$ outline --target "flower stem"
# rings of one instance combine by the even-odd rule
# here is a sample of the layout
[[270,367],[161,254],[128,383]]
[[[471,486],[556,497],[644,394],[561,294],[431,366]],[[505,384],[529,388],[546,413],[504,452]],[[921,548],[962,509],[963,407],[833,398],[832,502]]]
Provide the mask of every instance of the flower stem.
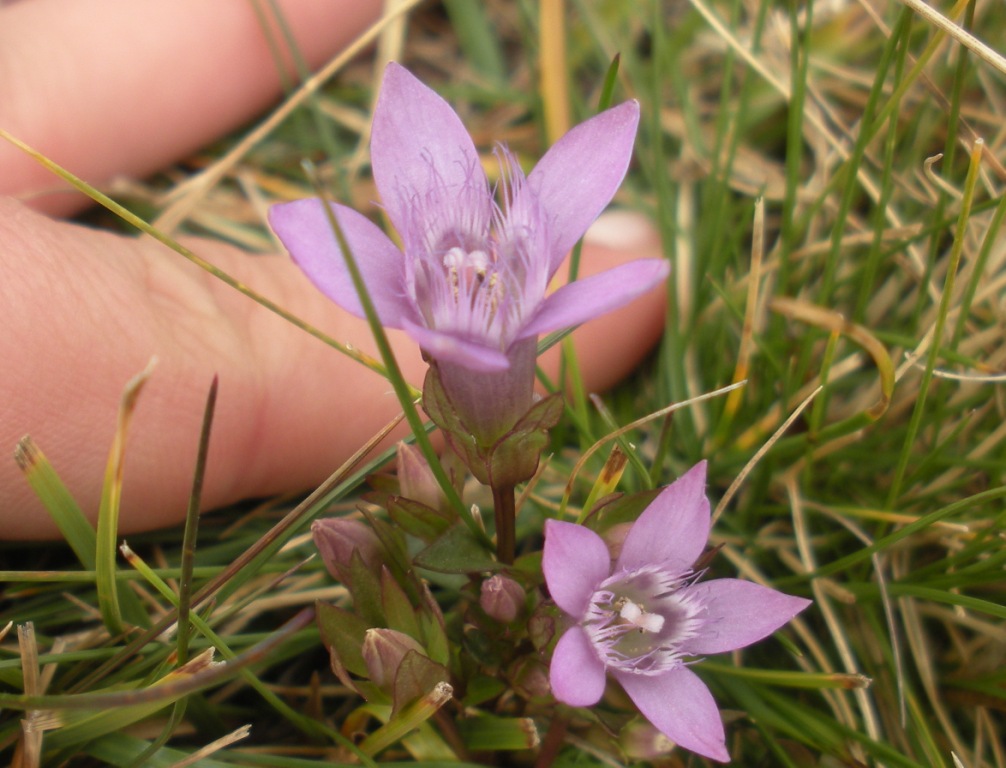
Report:
[[533,768],[550,768],[554,762],[563,744],[568,724],[568,717],[564,711],[557,711],[551,721]]
[[515,552],[515,494],[513,485],[497,487],[492,486],[497,544],[497,557],[499,562],[509,565],[514,562]]

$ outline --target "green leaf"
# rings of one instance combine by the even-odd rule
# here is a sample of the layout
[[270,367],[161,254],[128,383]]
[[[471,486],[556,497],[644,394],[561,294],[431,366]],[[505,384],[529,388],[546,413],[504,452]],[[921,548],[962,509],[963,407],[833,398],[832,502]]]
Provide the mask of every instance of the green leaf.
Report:
[[172,685],[208,669],[212,663],[213,652],[205,651],[182,666],[169,672],[154,684],[154,688],[161,687],[164,692],[163,698],[117,707],[110,707],[99,710],[68,710],[57,715],[63,725],[45,736],[46,750],[58,751],[77,747],[103,735],[119,731],[158,712],[187,694],[184,690]]
[[473,707],[490,700],[502,694],[508,687],[506,683],[498,677],[480,676],[475,677],[468,682],[464,703],[466,707]]
[[474,752],[493,751],[509,751],[528,750],[537,747],[540,742],[539,734],[531,718],[510,718],[485,715],[462,719],[458,722],[458,726],[467,747]]
[[504,566],[493,559],[491,555],[471,533],[463,525],[456,525],[413,558],[416,566],[443,573],[469,573],[500,570]]

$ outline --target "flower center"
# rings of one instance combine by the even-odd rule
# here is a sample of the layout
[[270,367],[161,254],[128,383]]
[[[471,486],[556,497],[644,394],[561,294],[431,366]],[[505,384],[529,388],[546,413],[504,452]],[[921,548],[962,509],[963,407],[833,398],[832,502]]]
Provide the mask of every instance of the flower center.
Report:
[[501,179],[499,190],[501,199],[497,202],[480,169],[472,167],[469,178],[461,186],[448,186],[436,178],[421,196],[408,192],[408,220],[404,222],[402,235],[410,266],[411,290],[428,328],[506,350],[523,323],[535,312],[544,297],[550,273],[548,227],[538,198],[525,186],[524,176],[515,160],[505,149],[500,149]]
[[697,634],[702,622],[703,605],[689,593],[680,591],[689,581],[690,573],[671,573],[656,566],[633,571],[617,573],[602,583],[592,597],[583,626],[606,667],[637,674],[650,675],[663,673],[680,665],[686,653],[682,645]]

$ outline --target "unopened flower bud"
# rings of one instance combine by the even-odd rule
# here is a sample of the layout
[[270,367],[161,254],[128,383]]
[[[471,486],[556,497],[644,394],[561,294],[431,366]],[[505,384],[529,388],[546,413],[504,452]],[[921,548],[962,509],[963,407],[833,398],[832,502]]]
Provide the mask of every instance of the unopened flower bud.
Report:
[[612,560],[617,560],[621,553],[622,547],[625,539],[632,527],[632,523],[619,523],[612,526],[604,533],[602,537],[608,548]]
[[434,509],[442,509],[446,503],[446,498],[425,458],[419,448],[400,441],[397,450],[397,471],[401,496],[421,503]]
[[546,603],[541,603],[528,619],[528,636],[535,648],[539,650],[546,648],[555,636],[556,624],[554,613]]
[[515,619],[525,604],[525,592],[522,586],[511,578],[496,573],[481,584],[480,607],[492,618],[502,623],[510,623]]
[[360,521],[343,518],[316,519],[311,528],[315,544],[328,570],[333,577],[344,582],[348,581],[351,560],[354,551],[358,552],[363,561],[369,568],[376,570],[380,567],[382,560],[382,546],[374,531],[368,526]]
[[675,744],[657,728],[645,720],[636,719],[629,722],[622,730],[619,737],[619,741],[627,756],[638,760],[651,760],[667,754],[674,748]]
[[524,657],[517,662],[512,671],[512,683],[515,691],[520,695],[529,700],[540,700],[551,695],[551,690],[548,677],[548,668],[541,660],[530,657]]
[[383,689],[389,689],[393,686],[398,669],[405,655],[411,651],[416,651],[425,655],[423,648],[414,638],[401,632],[385,628],[371,628],[365,634],[362,652],[370,680]]

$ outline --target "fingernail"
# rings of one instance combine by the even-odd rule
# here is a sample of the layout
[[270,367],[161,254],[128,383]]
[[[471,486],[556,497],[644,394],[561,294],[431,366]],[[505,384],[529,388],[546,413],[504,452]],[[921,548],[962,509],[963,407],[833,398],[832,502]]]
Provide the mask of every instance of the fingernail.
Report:
[[615,209],[602,213],[588,229],[584,236],[584,242],[591,245],[609,248],[613,250],[631,250],[651,246],[658,241],[657,231],[648,217],[636,211]]

